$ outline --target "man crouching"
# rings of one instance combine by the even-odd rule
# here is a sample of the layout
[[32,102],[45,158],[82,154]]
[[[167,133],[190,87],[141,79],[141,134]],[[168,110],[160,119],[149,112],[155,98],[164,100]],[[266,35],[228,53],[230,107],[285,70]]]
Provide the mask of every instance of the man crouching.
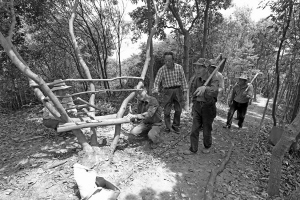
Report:
[[162,111],[156,98],[148,95],[147,90],[143,88],[143,90],[141,91],[136,92],[137,98],[139,101],[137,114],[132,114],[130,113],[126,116],[132,120],[133,121],[136,119],[142,121],[129,132],[135,136],[139,136],[147,134],[149,139],[151,140],[150,145],[151,149],[157,148],[158,144],[161,140],[160,135],[162,123],[161,114]]

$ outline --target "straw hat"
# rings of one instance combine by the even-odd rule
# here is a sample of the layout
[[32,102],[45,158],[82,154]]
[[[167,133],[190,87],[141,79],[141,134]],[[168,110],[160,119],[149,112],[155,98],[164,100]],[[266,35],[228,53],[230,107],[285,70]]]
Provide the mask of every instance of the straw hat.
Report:
[[66,82],[62,82],[61,83],[62,79],[57,79],[56,81],[55,79],[53,83],[58,82],[54,85],[53,86],[51,90],[52,91],[62,90],[67,89],[73,86],[68,86],[64,83]]
[[246,74],[242,74],[239,78],[240,79],[248,80],[248,78]]
[[206,67],[210,66],[210,61],[204,58],[200,58],[194,63],[192,64],[199,65]]
[[210,64],[211,67],[215,67],[216,69],[217,65],[217,62],[213,59],[211,59],[209,60]]

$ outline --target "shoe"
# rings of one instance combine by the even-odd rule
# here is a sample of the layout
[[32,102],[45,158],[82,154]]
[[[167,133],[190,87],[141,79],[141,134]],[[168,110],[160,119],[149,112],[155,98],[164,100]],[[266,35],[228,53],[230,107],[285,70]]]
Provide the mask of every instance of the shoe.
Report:
[[169,133],[172,131],[168,128],[166,128],[164,132]]
[[209,154],[210,153],[210,149],[208,148],[204,148],[203,150],[202,148],[202,153],[205,154]]
[[195,152],[193,152],[189,150],[186,150],[182,152],[184,155],[193,155],[197,153]]
[[242,126],[238,126],[238,129],[242,129],[244,127]]
[[172,126],[172,129],[174,133],[179,134],[180,132],[179,128]]
[[224,125],[223,128],[230,129],[231,127],[231,125]]
[[151,143],[150,145],[150,149],[155,149],[160,145],[157,143]]

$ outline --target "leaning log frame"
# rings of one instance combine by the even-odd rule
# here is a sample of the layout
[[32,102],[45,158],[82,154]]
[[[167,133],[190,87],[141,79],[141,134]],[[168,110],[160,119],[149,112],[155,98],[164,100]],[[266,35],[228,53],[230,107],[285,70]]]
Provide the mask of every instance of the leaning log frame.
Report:
[[[11,41],[13,35],[13,31],[16,23],[16,19],[14,9],[14,0],[10,0],[10,4],[12,21],[8,36],[6,38],[0,31],[0,43],[12,61],[17,67],[22,72],[29,78],[29,85],[32,86],[35,93],[38,98],[50,112],[51,114],[64,123],[71,123],[75,119],[71,119],[62,105],[49,87],[52,84],[47,84],[40,76],[31,71],[29,67],[16,50]],[[121,79],[140,79],[135,91],[142,88],[150,60],[150,44],[155,33],[156,33],[158,24],[160,19],[166,11],[171,0],[166,1],[163,11],[159,14],[155,1],[153,0],[155,11],[155,22],[147,41],[146,59],[143,68],[142,72],[140,77],[117,77],[113,79],[92,79],[90,72],[82,56],[74,33],[73,24],[76,17],[76,10],[80,0],[75,0],[69,22],[69,29],[76,55],[85,72],[87,79],[67,79],[62,82],[71,81],[85,81],[90,82],[90,94],[89,105],[95,105],[95,95],[96,91],[93,82],[96,81],[111,81]],[[123,102],[117,114],[115,121],[119,121],[115,127],[114,139],[111,145],[111,149],[110,160],[111,160],[120,136],[121,127],[120,122],[124,123],[128,122],[128,119],[122,118],[128,103],[132,100],[136,92],[132,92]],[[84,147],[90,147],[80,129],[76,129],[72,131],[77,137],[84,150]],[[94,136],[96,132],[95,129],[96,125],[102,125],[110,123],[110,119],[106,119],[107,121],[92,123],[85,123],[84,126],[91,125]],[[90,112],[94,116],[95,111],[94,107],[89,106]],[[52,103],[44,101],[45,95],[48,96]],[[74,126],[77,128],[83,127],[83,124]],[[34,86],[38,85],[38,87]]]

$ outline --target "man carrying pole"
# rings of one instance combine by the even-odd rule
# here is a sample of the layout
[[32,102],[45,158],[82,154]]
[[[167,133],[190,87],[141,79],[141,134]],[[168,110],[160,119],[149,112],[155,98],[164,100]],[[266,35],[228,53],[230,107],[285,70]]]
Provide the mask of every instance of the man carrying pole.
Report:
[[233,116],[236,110],[239,113],[237,114],[238,120],[238,127],[241,128],[243,127],[243,124],[247,110],[247,109],[249,102],[253,95],[253,88],[252,84],[247,83],[248,79],[247,75],[244,74],[239,77],[239,79],[238,83],[234,86],[232,91],[228,99],[228,104],[230,108],[228,113],[226,125],[222,127],[230,129],[231,128],[232,120]]
[[204,149],[201,151],[204,153],[209,153],[212,142],[212,136],[211,134],[213,121],[216,116],[216,103],[218,94],[219,82],[215,74],[219,69],[219,67],[225,62],[224,59],[212,73],[209,72],[208,67],[210,66],[210,62],[204,58],[200,58],[194,65],[194,70],[196,75],[192,81],[190,90],[191,90],[193,106],[192,111],[193,119],[193,123],[190,138],[191,143],[189,150],[184,151],[183,154],[188,155],[195,154],[198,150],[199,132],[202,126],[203,128],[203,137]]

